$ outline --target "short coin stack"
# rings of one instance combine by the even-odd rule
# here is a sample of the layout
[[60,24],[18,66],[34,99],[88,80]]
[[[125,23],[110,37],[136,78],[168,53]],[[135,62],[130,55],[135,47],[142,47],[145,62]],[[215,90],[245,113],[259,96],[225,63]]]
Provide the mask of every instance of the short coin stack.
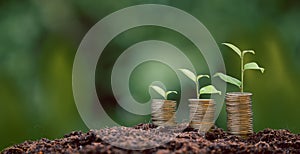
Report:
[[226,97],[226,101],[227,121],[227,129],[228,133],[235,135],[239,135],[240,136],[245,137],[248,135],[253,133],[253,126],[252,109],[252,105],[251,98],[252,94],[250,93],[227,93]]
[[213,99],[191,99],[189,100],[190,104],[189,103],[190,111],[190,121],[191,119],[190,126],[193,128],[197,129],[201,132],[207,132],[214,124],[215,113],[216,109],[216,105]]
[[168,100],[153,99],[151,106],[152,110],[151,114],[152,118],[152,122],[154,125],[161,126],[172,126],[176,125],[175,120],[176,105],[176,101]]

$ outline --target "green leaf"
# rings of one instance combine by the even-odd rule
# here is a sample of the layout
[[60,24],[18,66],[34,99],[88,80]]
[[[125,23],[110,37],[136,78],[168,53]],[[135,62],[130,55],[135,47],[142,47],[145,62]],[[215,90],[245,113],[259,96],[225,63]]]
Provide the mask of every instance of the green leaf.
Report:
[[187,69],[178,69],[189,78],[196,83],[197,83],[196,76],[193,72]]
[[174,93],[174,94],[178,94],[177,91],[169,91],[167,92],[166,92],[165,96],[167,100],[169,94]]
[[260,70],[263,74],[264,72],[264,68],[258,66],[258,64],[254,62],[250,62],[252,63],[248,63],[244,65],[244,70]]
[[256,53],[252,50],[245,50],[242,52],[243,56],[247,53],[255,54]]
[[223,43],[221,44],[225,45],[229,47],[234,51],[241,57],[242,55],[242,53],[240,49],[232,44],[228,43]]
[[230,83],[239,87],[241,87],[241,81],[237,79],[230,76],[226,75],[222,73],[217,73],[213,76],[215,77],[218,76],[219,77],[224,81],[228,83]]
[[167,99],[165,94],[166,94],[165,90],[157,86],[150,86],[150,87],[163,97],[165,98],[163,99]]
[[216,93],[220,95],[221,95],[221,91],[218,91],[213,85],[209,85],[200,89],[200,95],[203,94],[216,94]]
[[209,78],[211,77],[208,75],[198,75],[197,77],[197,81],[202,78],[204,77]]

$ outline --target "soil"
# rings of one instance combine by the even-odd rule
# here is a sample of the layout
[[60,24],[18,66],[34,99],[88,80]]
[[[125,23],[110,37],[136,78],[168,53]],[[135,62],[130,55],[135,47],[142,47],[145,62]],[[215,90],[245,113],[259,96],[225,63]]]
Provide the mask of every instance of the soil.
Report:
[[[125,127],[115,127],[98,130],[90,130],[89,132],[85,133],[78,131],[71,132],[60,139],[50,140],[44,138],[37,141],[26,141],[23,143],[6,148],[2,153],[6,154],[13,153],[157,153],[161,154],[168,153],[300,153],[300,134],[294,134],[287,130],[280,130],[266,129],[256,133],[252,134],[247,138],[243,138],[227,134],[225,131],[219,128],[214,128],[205,134],[202,134],[191,128],[186,128],[183,132],[179,132],[167,130],[169,132],[164,134],[164,127],[157,127],[152,124],[141,124],[131,128]],[[151,149],[140,149],[143,147],[147,147]],[[175,134],[175,136],[169,134]]]

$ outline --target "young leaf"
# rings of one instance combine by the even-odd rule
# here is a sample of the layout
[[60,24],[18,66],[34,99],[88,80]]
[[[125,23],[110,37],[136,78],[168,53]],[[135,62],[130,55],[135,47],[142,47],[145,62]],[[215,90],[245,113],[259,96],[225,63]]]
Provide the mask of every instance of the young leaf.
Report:
[[231,48],[233,50],[241,57],[242,55],[241,56],[242,53],[240,49],[232,44],[228,43],[222,43],[222,44],[227,46]]
[[258,64],[254,62],[250,62],[252,63],[248,63],[244,65],[244,70],[260,70],[263,74],[264,72],[264,68],[258,66]]
[[166,94],[165,90],[164,90],[161,88],[157,86],[149,86],[152,88],[159,94],[163,97],[165,98],[163,99],[167,99],[165,94]]
[[178,94],[177,91],[167,91],[165,95],[166,99],[167,99],[169,94],[174,93],[174,94]]
[[178,69],[189,78],[196,83],[197,83],[196,76],[193,72],[187,69]]
[[242,52],[243,56],[247,53],[255,54],[256,53],[252,50],[245,50]]
[[221,95],[221,91],[218,91],[213,85],[209,85],[200,89],[200,95],[203,94],[216,94],[216,93],[220,95]]
[[215,77],[218,76],[219,77],[226,82],[230,83],[239,87],[241,87],[241,81],[235,78],[229,76],[222,73],[217,73],[213,76]]
[[204,77],[209,78],[210,78],[209,75],[198,75],[197,77],[197,81],[202,78]]

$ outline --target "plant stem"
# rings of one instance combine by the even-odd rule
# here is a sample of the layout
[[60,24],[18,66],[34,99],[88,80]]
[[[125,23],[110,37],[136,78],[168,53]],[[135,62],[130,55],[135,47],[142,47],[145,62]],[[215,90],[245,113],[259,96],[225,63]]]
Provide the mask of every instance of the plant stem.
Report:
[[244,90],[244,56],[242,53],[241,58],[241,91],[243,94]]

